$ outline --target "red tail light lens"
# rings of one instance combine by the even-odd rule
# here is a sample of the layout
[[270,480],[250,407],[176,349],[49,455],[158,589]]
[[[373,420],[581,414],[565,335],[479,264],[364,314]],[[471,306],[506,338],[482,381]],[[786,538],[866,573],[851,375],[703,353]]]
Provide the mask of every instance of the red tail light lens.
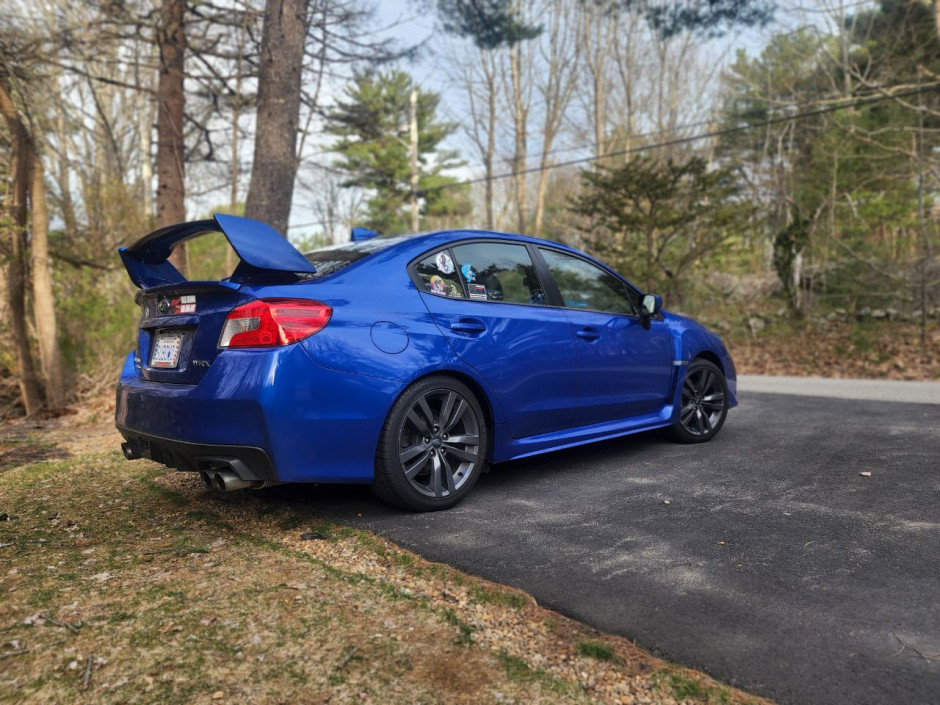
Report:
[[280,298],[256,300],[237,307],[228,314],[219,343],[219,348],[270,347],[287,345],[308,337],[323,329],[331,318],[332,310],[330,306],[316,301]]

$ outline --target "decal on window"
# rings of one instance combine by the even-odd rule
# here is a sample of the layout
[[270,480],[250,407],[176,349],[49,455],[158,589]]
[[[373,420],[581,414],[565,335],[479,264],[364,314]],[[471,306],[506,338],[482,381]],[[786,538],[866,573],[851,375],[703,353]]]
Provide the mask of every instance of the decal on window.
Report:
[[468,263],[461,266],[461,271],[464,277],[468,283],[474,281],[476,277],[476,272],[470,263]]
[[432,293],[439,294],[446,294],[446,286],[444,280],[440,276],[434,275],[430,277],[429,284],[429,288]]
[[469,287],[469,298],[477,300],[487,300],[486,286],[480,284],[476,284]]
[[435,262],[438,270],[445,274],[452,274],[455,270],[454,262],[447,252],[441,252],[437,254]]

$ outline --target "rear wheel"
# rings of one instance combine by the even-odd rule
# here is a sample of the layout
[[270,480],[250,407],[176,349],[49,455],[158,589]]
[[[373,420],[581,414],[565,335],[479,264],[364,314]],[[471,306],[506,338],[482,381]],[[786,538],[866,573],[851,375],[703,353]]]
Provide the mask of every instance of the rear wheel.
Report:
[[469,493],[484,468],[488,438],[486,424],[482,409],[474,394],[466,385],[450,377],[436,376],[421,380],[408,388],[394,404],[386,420],[377,450],[373,494],[388,504],[415,511],[433,511],[453,507]]
[[686,443],[698,443],[708,441],[718,433],[726,419],[728,408],[728,390],[724,374],[718,366],[707,360],[699,358],[691,362],[686,373],[681,393],[681,408],[679,414],[679,421],[672,426],[672,435],[676,440]]

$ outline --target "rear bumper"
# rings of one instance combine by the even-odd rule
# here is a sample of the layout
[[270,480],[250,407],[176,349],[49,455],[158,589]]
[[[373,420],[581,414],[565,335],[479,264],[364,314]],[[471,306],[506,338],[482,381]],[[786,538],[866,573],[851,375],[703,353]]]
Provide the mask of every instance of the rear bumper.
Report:
[[324,368],[313,361],[301,345],[293,345],[269,350],[227,350],[218,355],[197,385],[171,384],[140,380],[132,355],[128,357],[117,386],[115,423],[136,454],[150,452],[152,460],[182,469],[197,470],[214,458],[240,461],[256,477],[244,476],[234,464],[229,466],[246,481],[345,483],[367,483],[373,480],[376,444],[390,406],[404,383]]
[[278,479],[271,457],[264,449],[250,446],[192,443],[138,432],[119,426],[118,431],[126,438],[125,455],[130,459],[145,458],[182,471],[207,471],[222,468],[233,470],[241,479],[252,482],[277,483]]

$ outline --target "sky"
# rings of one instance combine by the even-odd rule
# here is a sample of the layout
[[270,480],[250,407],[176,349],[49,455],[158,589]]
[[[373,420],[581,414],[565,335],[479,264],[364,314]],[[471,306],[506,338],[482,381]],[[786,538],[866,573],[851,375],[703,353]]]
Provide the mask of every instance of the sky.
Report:
[[[459,92],[449,84],[442,62],[446,60],[442,52],[441,34],[436,29],[434,16],[429,9],[430,2],[423,8],[413,0],[379,0],[373,4],[377,10],[374,25],[384,35],[395,39],[406,45],[422,45],[418,58],[413,61],[402,62],[401,68],[412,74],[421,88],[438,92],[442,95],[441,108],[442,118],[453,119],[459,111],[462,99]],[[808,24],[827,29],[828,20],[841,6],[847,13],[872,4],[871,0],[781,0],[773,22],[766,27],[733,32],[711,45],[717,62],[732,58],[738,48],[745,48],[751,56],[758,54],[769,38],[778,32]],[[290,229],[291,238],[295,238],[314,229],[309,224],[317,220],[310,198],[299,189],[295,193]],[[481,170],[466,139],[459,132],[449,138],[446,147],[461,150],[468,165],[452,173],[458,178],[471,178],[480,174]],[[313,139],[314,145],[309,149],[322,152],[322,140]],[[446,41],[451,43],[460,40],[449,37]],[[570,154],[575,157],[579,154],[575,148]],[[341,85],[331,87],[333,91],[339,90]],[[317,158],[329,161],[328,155]]]

